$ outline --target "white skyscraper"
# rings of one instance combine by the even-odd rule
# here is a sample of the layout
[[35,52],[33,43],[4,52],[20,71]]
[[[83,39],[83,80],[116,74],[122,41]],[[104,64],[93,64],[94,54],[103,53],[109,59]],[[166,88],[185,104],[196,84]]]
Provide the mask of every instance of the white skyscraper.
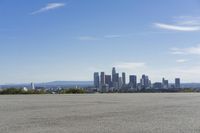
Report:
[[31,84],[31,89],[34,90],[35,90],[35,86],[33,82]]

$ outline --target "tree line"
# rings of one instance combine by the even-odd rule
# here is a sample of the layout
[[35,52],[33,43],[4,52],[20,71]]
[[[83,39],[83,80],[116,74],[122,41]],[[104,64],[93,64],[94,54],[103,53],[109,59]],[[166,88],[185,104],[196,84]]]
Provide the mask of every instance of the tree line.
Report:
[[[21,95],[20,94],[24,95],[29,94],[52,94],[53,92],[51,91],[42,89],[38,90],[36,90],[38,89],[34,90],[29,89],[31,90],[26,90],[19,88],[21,89],[15,88],[6,88],[8,89],[4,89],[0,90],[0,95],[13,95],[17,94]],[[82,94],[87,92],[83,89],[70,88],[68,89],[62,89],[55,92],[55,94]]]

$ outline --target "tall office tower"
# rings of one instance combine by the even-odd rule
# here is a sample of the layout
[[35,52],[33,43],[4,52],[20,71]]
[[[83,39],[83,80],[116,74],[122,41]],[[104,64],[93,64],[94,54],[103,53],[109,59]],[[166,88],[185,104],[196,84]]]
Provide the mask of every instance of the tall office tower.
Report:
[[31,89],[34,90],[35,90],[35,86],[33,82],[31,84]]
[[114,75],[113,73],[112,80],[113,84],[114,82],[118,82],[119,80],[119,73],[115,73]]
[[149,76],[143,75],[142,76],[142,77],[140,81],[141,87],[141,89],[145,89],[149,88],[151,83],[148,77]]
[[112,69],[112,83],[114,83],[115,79],[116,70],[114,66]]
[[113,82],[112,83],[115,90],[119,90],[119,73],[115,73],[113,76]]
[[175,78],[175,87],[176,89],[180,89],[181,87],[180,83],[181,84],[180,82],[180,78]]
[[164,77],[162,80],[162,85],[163,89],[168,89],[169,88],[169,84],[167,79],[166,81]]
[[119,82],[119,73],[116,73],[115,76],[115,81],[118,82]]
[[122,84],[123,86],[126,85],[126,75],[124,71],[122,74]]
[[111,75],[105,75],[105,84],[108,85],[109,89],[112,85]]
[[145,81],[146,84],[145,85],[146,87],[150,87],[151,83],[151,82],[148,76],[146,76]]
[[153,89],[162,89],[162,83],[160,82],[155,82],[153,85]]
[[101,72],[100,78],[101,76],[100,80],[101,78],[100,83],[101,81],[101,86],[105,85],[105,72]]
[[99,74],[100,73],[96,72],[94,74],[94,86],[95,88],[99,88],[99,81],[100,83],[99,78]]
[[141,86],[144,87],[145,87],[146,83],[146,76],[144,75],[142,75],[141,82]]
[[148,87],[151,87],[152,86],[151,81],[149,78],[148,83]]
[[122,89],[123,85],[122,77],[119,77],[119,83],[118,81],[119,85],[119,89]]
[[132,89],[136,89],[137,87],[137,76],[135,75],[130,75],[129,78],[129,85]]

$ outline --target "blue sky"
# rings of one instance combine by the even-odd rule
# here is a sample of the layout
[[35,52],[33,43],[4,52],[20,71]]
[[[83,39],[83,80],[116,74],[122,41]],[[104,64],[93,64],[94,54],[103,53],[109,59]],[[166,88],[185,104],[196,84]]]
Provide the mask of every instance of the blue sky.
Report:
[[150,76],[153,82],[160,81],[162,77],[167,77],[172,83],[175,77],[181,77],[183,82],[199,82],[200,68],[200,14],[200,0],[167,0],[163,1],[159,0],[150,1],[144,0],[28,0],[0,0],[0,51],[0,84],[11,83],[38,82],[42,82],[58,80],[92,80],[94,71],[104,71],[109,74],[113,65],[120,72],[124,71],[128,74],[135,74],[139,76],[144,73]]

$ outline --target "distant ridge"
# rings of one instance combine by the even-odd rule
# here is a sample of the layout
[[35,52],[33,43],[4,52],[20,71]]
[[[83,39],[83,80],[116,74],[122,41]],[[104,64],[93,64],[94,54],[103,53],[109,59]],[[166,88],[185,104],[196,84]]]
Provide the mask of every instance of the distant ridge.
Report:
[[[50,81],[52,82],[36,83],[35,82],[35,86],[38,87],[76,87],[74,86],[84,87],[93,86],[93,81]],[[30,87],[30,83],[23,83],[19,84],[10,84],[0,85],[2,89],[3,88],[16,87]],[[186,88],[195,88],[199,89],[200,87],[200,83],[181,83],[181,87]]]
[[[52,81],[52,82],[36,83],[35,84],[36,87],[73,87],[77,86],[81,87],[92,86],[93,84],[93,82],[91,81]],[[24,83],[20,84],[11,84],[1,85],[2,88],[17,87],[29,87],[30,85],[30,83]]]
[[60,86],[69,85],[91,85],[94,83],[91,81],[51,81],[53,82],[39,83],[37,84],[36,82],[36,85],[62,85]]
[[200,83],[183,83],[182,82],[181,87],[186,88],[200,88]]

